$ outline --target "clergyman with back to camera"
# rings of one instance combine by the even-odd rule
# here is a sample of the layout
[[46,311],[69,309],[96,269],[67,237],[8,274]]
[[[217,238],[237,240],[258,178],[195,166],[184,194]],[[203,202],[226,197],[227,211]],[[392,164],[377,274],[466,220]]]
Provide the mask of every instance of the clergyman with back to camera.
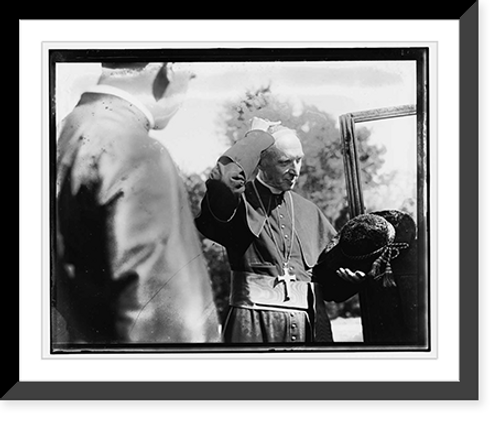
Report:
[[149,134],[151,129],[164,129],[182,104],[192,74],[179,70],[171,63],[103,63],[101,76],[97,85],[83,94],[75,108],[64,120],[58,141],[56,203],[57,245],[57,270],[52,289],[56,321],[66,327],[60,340],[72,343],[110,344],[121,343],[192,343],[221,342],[221,331],[207,269],[203,258],[199,236],[194,225],[186,192],[176,166],[166,148]]

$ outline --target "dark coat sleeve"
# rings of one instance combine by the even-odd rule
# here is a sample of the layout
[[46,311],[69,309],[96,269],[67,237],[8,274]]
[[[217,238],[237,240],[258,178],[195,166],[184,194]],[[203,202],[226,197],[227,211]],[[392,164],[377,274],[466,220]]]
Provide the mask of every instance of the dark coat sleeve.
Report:
[[327,301],[334,301],[338,303],[343,302],[347,300],[359,292],[361,285],[356,285],[339,277],[336,272],[339,268],[337,260],[331,258],[339,251],[334,250],[338,244],[338,235],[332,237],[330,242],[322,251],[315,266],[314,266],[312,274],[312,281],[318,283],[321,289],[323,295],[323,299]]
[[255,174],[262,152],[274,143],[274,138],[269,134],[261,130],[249,130],[244,137],[232,146],[219,158],[206,183],[207,191],[202,201],[200,214],[196,219],[196,224],[200,232],[208,238],[227,246],[228,240],[224,231],[228,229],[224,224],[232,221],[238,212],[245,213],[243,196],[247,183]]

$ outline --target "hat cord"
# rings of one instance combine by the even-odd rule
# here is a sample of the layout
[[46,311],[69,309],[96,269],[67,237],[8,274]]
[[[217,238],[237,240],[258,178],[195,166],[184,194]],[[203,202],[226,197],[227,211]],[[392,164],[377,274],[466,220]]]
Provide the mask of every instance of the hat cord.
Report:
[[401,249],[405,249],[409,247],[409,243],[390,243],[382,249],[385,249],[381,255],[375,260],[370,271],[368,275],[373,277],[376,280],[382,278],[383,282],[383,287],[396,287],[394,276],[391,264],[391,261],[395,259],[399,256]]
[[389,245],[385,245],[380,248],[374,251],[364,255],[350,255],[344,252],[345,251],[341,248],[340,248],[343,255],[348,258],[354,260],[363,260],[372,257],[381,253],[385,251],[388,246]]
[[375,260],[368,275],[372,277],[376,280],[383,278],[383,287],[395,287],[396,285],[391,265],[391,261],[399,256],[401,249],[405,249],[409,247],[409,243],[394,243],[396,232],[394,227],[391,223],[387,222],[388,239],[387,244],[376,250],[364,255],[351,256],[347,254],[340,248],[342,253],[348,258],[354,260],[364,260],[379,255]]
[[342,252],[347,258],[355,260],[363,260],[374,256],[385,251],[388,246],[394,242],[396,232],[394,226],[386,220],[387,236],[387,244],[378,249],[367,254],[363,255],[357,255],[353,256],[345,253],[341,247]]

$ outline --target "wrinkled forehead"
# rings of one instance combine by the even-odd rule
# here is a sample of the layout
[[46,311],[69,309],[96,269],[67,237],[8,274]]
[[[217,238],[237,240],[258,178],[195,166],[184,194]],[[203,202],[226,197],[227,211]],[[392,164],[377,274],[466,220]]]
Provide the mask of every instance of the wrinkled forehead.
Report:
[[273,147],[278,155],[285,156],[288,158],[300,158],[304,155],[301,143],[295,132],[289,129],[282,129],[272,134],[276,141]]

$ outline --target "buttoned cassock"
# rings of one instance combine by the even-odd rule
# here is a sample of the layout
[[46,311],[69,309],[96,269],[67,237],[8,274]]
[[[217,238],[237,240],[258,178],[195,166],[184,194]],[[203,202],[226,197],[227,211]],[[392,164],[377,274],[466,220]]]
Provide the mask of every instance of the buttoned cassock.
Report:
[[[224,327],[224,340],[231,343],[249,342],[253,343],[270,342],[333,342],[330,324],[322,298],[316,284],[311,283],[312,268],[321,252],[335,234],[333,227],[316,205],[292,191],[275,194],[258,179],[246,182],[244,193],[238,193],[228,184],[223,182],[225,166],[219,161],[206,183],[207,191],[202,201],[200,214],[195,219],[197,227],[203,235],[225,247],[232,272],[230,308]],[[286,301],[286,285],[277,278],[283,275],[283,262],[291,246],[289,269],[296,279],[289,284],[291,299]]]
[[53,293],[54,304],[66,323],[69,343],[199,343],[220,341],[220,327],[207,270],[185,190],[174,163],[165,147],[149,136],[150,122],[137,105],[119,96],[102,93],[85,93],[74,110],[65,120],[58,140],[56,221],[58,238]]

